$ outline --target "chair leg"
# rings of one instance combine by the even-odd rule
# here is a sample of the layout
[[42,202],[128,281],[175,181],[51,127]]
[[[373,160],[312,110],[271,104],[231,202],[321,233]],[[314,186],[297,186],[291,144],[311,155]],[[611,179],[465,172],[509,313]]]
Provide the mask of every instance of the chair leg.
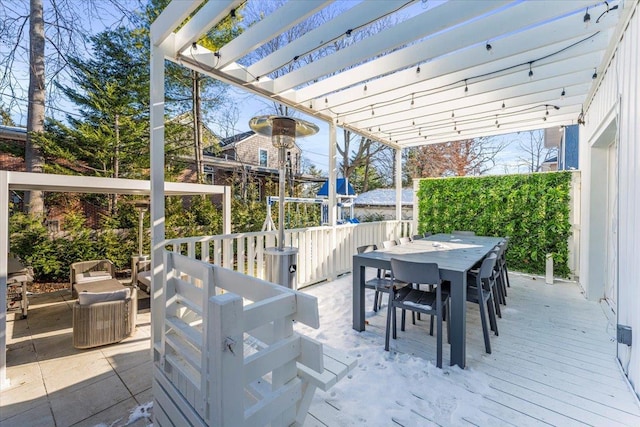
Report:
[[[502,283],[503,289],[503,293],[505,298],[507,297],[507,289],[508,285],[507,283],[508,277],[506,276],[505,269],[505,265],[503,264],[500,269],[500,279]],[[505,304],[506,304],[506,300],[505,299]]]
[[[389,301],[387,317],[386,322],[385,345],[385,351],[389,351],[389,344],[390,330],[392,321],[391,317],[394,316],[393,320],[394,334],[394,340],[395,338],[395,308],[392,309],[392,306],[391,301]],[[391,292],[390,294],[390,299],[391,297]]]
[[497,337],[499,335],[498,330],[496,315],[494,308],[494,299],[491,295],[487,301],[487,311],[488,311],[491,328],[494,332],[494,333]]
[[485,306],[481,289],[478,287],[478,297],[480,314],[484,340],[486,353],[491,354],[491,348],[489,335],[487,321],[487,316],[485,312]]
[[438,310],[439,314],[437,317],[437,361],[436,365],[438,368],[442,368],[442,359],[443,345],[442,334],[443,330],[442,307],[441,303]]
[[434,328],[434,315],[430,315],[430,336],[433,336]]
[[499,291],[497,283],[494,283],[494,285],[492,288],[493,298],[492,298],[495,308],[495,312],[499,318],[502,318],[501,314],[500,305],[500,296],[498,295]]
[[[404,309],[402,309],[401,326],[401,331],[405,331],[406,317],[406,310]],[[395,339],[395,336],[394,337]]]
[[506,289],[502,274],[502,272],[499,272],[498,276],[496,278],[496,283],[499,291],[498,293],[499,299],[499,303],[503,305],[506,305]]
[[504,267],[505,268],[503,268],[506,279],[506,283],[507,287],[510,287],[510,282],[508,274],[508,270],[505,262]]
[[449,344],[451,343],[450,338],[450,321],[448,315],[449,317],[450,309],[450,300],[448,300],[446,305],[445,308],[444,318],[447,322],[447,343]]
[[379,291],[376,290],[374,296],[373,311],[376,312],[377,312],[378,308],[378,305]]

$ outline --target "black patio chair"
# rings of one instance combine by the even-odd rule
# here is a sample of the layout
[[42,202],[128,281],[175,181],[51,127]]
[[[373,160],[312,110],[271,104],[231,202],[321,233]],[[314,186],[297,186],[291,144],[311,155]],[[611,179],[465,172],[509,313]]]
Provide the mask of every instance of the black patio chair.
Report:
[[[398,289],[394,284],[389,293],[388,313],[386,326],[385,343],[385,350],[389,351],[389,336],[393,327],[393,338],[397,339],[396,328],[396,309],[402,309],[401,330],[405,331],[406,315],[406,309],[415,313],[422,313],[435,316],[437,325],[437,348],[436,363],[437,367],[442,368],[442,349],[443,327],[442,323],[447,311],[447,307],[449,300],[449,294],[443,290],[439,269],[437,263],[427,263],[391,258],[391,271],[393,280],[408,283],[415,286],[406,286]],[[420,290],[418,285],[425,284],[435,290]]]
[[[388,293],[393,282],[389,274],[387,275],[387,270],[378,269],[377,272],[376,277],[365,281],[365,288],[370,289],[375,291],[373,309],[376,313],[381,307],[382,301],[382,297],[381,293]],[[357,248],[357,253],[359,254],[371,252],[377,249],[377,245],[365,245]],[[405,285],[404,284],[398,283],[399,288]]]
[[[486,353],[491,354],[491,347],[488,328],[490,326],[492,331],[498,336],[498,328],[496,318],[496,306],[499,311],[499,305],[495,304],[494,295],[496,288],[496,272],[494,268],[497,260],[497,254],[492,252],[483,259],[479,272],[475,273],[470,272],[468,275],[467,296],[467,301],[477,303],[479,308]],[[489,325],[487,323],[487,313],[489,318]]]

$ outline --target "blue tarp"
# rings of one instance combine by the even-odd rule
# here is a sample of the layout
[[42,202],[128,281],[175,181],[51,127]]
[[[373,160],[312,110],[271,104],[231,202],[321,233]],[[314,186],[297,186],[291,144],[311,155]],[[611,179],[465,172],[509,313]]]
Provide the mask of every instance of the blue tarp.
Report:
[[[348,184],[348,194],[345,190],[345,186],[346,180],[343,178],[338,178],[336,186],[337,190],[337,195],[353,195],[355,196],[356,194],[351,184]],[[316,196],[321,196],[328,197],[329,187],[328,189],[329,184],[327,180],[325,182],[318,192]]]

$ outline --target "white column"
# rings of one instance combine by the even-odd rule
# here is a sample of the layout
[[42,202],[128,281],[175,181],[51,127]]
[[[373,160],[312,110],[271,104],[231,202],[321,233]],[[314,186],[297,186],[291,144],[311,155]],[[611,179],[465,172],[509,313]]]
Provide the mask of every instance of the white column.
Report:
[[7,296],[8,255],[9,249],[9,234],[8,230],[9,222],[9,200],[8,171],[0,171],[0,389],[8,388],[10,384],[6,376],[6,360],[7,312],[6,302]]
[[337,225],[337,199],[336,195],[337,167],[337,163],[336,159],[337,153],[336,126],[334,121],[329,124],[329,165],[328,182],[329,214],[329,224],[334,227]]
[[336,235],[337,217],[337,199],[336,195],[337,191],[336,185],[337,177],[337,163],[336,159],[337,155],[337,150],[336,125],[334,120],[329,125],[329,172],[328,177],[329,217],[329,224],[332,228],[330,245],[331,251],[329,255],[328,265],[331,266],[331,274],[330,279],[332,280],[337,277],[335,272],[337,271],[336,247],[337,239]]
[[398,147],[395,151],[395,170],[396,202],[396,220],[399,221],[402,219],[402,162],[402,149]]
[[165,236],[164,162],[164,98],[165,94],[164,81],[164,50],[162,46],[151,46],[150,92],[150,125],[151,139],[150,152],[151,180],[150,184],[151,190],[151,201],[150,212],[151,218],[151,265],[152,269],[151,284],[151,348],[153,353],[154,344],[160,342],[162,338],[162,326],[164,322],[164,308],[162,304],[164,265],[163,267],[163,251]]
[[232,234],[231,217],[231,186],[224,186],[223,203],[223,226],[222,235]]

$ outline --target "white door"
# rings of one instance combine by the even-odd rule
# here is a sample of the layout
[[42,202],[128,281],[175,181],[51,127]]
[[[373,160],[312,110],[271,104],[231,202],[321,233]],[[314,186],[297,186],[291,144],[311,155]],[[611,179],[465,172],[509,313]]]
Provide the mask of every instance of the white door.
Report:
[[618,194],[617,175],[618,171],[617,156],[617,144],[615,141],[609,146],[607,157],[608,164],[607,171],[607,216],[606,223],[607,229],[606,266],[605,277],[606,281],[605,286],[605,297],[611,309],[617,313],[617,308],[616,304],[617,298],[617,279],[618,245]]

